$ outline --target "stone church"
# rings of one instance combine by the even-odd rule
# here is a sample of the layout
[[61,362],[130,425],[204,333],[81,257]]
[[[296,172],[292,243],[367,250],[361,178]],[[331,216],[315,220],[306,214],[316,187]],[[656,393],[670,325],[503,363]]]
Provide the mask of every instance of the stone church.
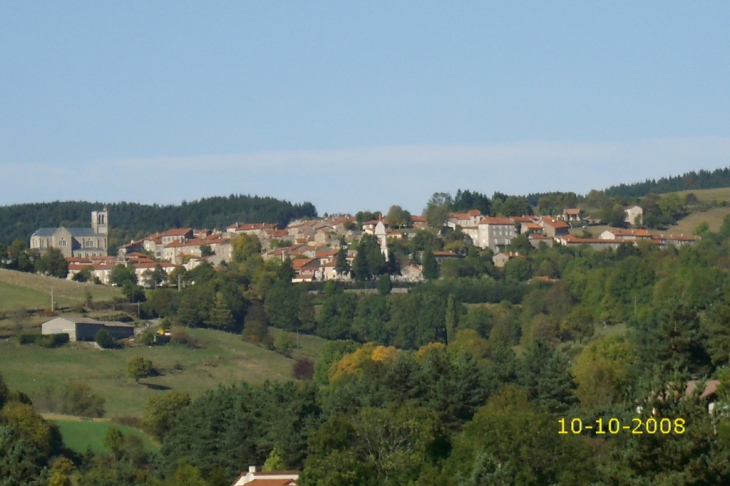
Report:
[[91,228],[40,228],[31,235],[30,247],[43,252],[49,248],[58,248],[65,257],[82,257],[107,256],[109,226],[108,211],[105,207],[102,211],[91,211]]

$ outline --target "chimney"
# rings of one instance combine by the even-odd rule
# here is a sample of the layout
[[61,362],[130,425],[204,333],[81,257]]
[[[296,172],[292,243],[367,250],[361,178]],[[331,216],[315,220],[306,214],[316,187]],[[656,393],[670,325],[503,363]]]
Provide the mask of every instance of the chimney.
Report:
[[249,466],[249,472],[251,473],[255,473],[256,471],[256,466]]

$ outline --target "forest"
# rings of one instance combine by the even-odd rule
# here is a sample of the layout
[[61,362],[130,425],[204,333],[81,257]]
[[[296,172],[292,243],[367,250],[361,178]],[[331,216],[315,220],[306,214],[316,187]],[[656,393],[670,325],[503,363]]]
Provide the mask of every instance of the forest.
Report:
[[107,206],[110,216],[110,250],[114,255],[116,247],[134,239],[168,229],[186,227],[216,229],[224,229],[235,222],[248,223],[276,223],[282,227],[294,219],[317,217],[316,208],[309,202],[295,204],[269,197],[241,195],[231,195],[227,197],[212,197],[188,202],[184,201],[179,205],[150,205],[123,202],[111,203],[76,201],[20,204],[0,207],[0,242],[8,245],[16,240],[29,241],[31,233],[42,227],[90,227],[90,212]]
[[[490,252],[466,246],[467,256],[453,269],[448,262],[436,266],[430,280],[403,293],[393,293],[388,264],[366,261],[361,278],[377,284],[372,292],[353,292],[331,281],[317,291],[291,283],[291,262],[262,259],[253,239],[244,237],[236,242],[233,262],[218,270],[203,264],[180,279],[188,284],[179,292],[163,286],[143,293],[142,311],[180,332],[189,326],[221,329],[234,337],[287,353],[293,343],[273,342],[269,330],[273,327],[321,336],[329,340],[315,365],[300,362],[292,381],[221,386],[195,398],[173,390],[149,400],[143,425],[161,444],[160,452],[145,451],[134,436],[110,432],[104,452],[74,453],[66,449],[55,428],[34,411],[31,398],[0,385],[0,477],[14,478],[9,484],[116,485],[226,485],[251,464],[273,470],[298,469],[302,485],[587,485],[705,485],[730,483],[730,420],[725,409],[730,401],[730,279],[730,216],[717,233],[704,229],[698,245],[663,249],[648,244],[601,252],[585,248],[521,248],[522,257],[511,259],[503,269],[493,268]],[[712,414],[703,395],[706,380],[719,380]],[[407,251],[422,246],[426,260],[438,240],[421,236]],[[134,278],[120,268],[118,278]]]
[[712,171],[706,170],[692,171],[676,176],[663,177],[658,179],[648,179],[643,182],[628,184],[620,184],[616,186],[611,186],[603,191],[607,196],[635,198],[645,196],[651,193],[659,194],[689,190],[709,189],[730,187],[730,167],[716,169]]

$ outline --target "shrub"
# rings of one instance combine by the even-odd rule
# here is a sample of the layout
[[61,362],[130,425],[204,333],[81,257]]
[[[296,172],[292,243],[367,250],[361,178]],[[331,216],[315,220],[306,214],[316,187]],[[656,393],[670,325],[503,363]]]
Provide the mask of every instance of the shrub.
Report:
[[41,334],[19,334],[17,337],[19,344],[24,345],[29,345],[34,344],[42,347],[51,348],[60,346],[69,342],[69,333],[60,333],[58,334],[49,334],[45,335]]
[[101,329],[95,333],[94,338],[95,342],[102,348],[107,349],[114,347],[116,342],[112,335],[111,335],[107,329]]
[[92,418],[96,418],[103,417],[105,412],[104,405],[106,400],[93,394],[90,387],[86,384],[82,382],[72,382],[62,387],[49,387],[43,390],[40,395],[35,400],[35,404],[38,410],[53,413],[57,413]]
[[314,362],[306,358],[299,358],[294,362],[292,369],[292,374],[293,378],[300,380],[311,380],[314,374]]
[[178,328],[171,331],[171,341],[191,347],[196,348],[198,347],[198,340],[183,330]]
[[129,377],[134,379],[137,383],[141,378],[145,378],[151,376],[153,372],[153,367],[152,362],[141,357],[135,357],[129,360],[127,368],[127,373]]
[[286,332],[280,331],[276,336],[273,344],[276,351],[281,354],[289,358],[291,354],[295,347],[295,343],[290,334]]

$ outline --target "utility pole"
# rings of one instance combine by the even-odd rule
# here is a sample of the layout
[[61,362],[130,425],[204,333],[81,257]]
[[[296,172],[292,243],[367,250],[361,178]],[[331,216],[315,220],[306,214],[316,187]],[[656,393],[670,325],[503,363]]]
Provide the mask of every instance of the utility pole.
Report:
[[55,311],[54,310],[55,305],[54,300],[54,289],[52,286],[51,293],[51,312]]

